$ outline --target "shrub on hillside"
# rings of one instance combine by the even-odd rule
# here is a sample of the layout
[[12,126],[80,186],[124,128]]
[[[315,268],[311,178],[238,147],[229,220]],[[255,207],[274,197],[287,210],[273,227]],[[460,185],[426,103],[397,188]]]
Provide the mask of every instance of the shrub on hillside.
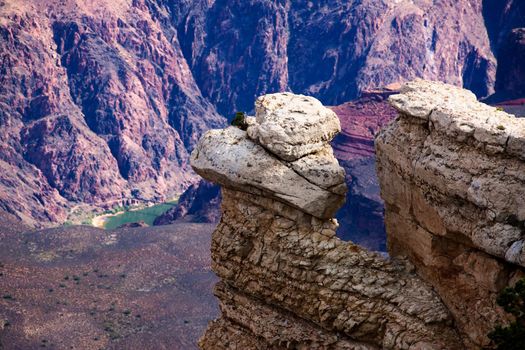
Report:
[[525,349],[525,278],[523,278],[517,282],[514,287],[507,287],[500,293],[497,299],[497,303],[508,313],[514,316],[515,320],[506,326],[499,325],[487,336],[492,340],[495,345],[495,349],[500,350],[521,350]]
[[231,123],[232,126],[235,126],[243,130],[246,130],[248,127],[248,125],[246,121],[246,114],[243,112],[236,112],[236,113]]

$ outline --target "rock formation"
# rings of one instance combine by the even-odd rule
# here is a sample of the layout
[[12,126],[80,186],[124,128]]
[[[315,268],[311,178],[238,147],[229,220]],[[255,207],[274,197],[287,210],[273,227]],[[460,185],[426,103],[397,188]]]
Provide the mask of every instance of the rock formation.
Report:
[[[348,188],[346,203],[338,212],[336,217],[340,224],[336,235],[344,240],[348,240],[374,251],[386,251],[386,235],[384,226],[383,203],[379,193],[379,186],[375,170],[375,161],[374,138],[377,132],[397,115],[397,111],[389,105],[386,99],[392,94],[396,93],[400,86],[391,86],[384,89],[377,89],[364,92],[359,99],[337,106],[328,107],[337,114],[341,125],[341,131],[331,142],[335,156],[339,163],[345,170],[346,183]],[[202,180],[197,185],[191,185],[181,196],[177,205],[155,220],[155,225],[162,225],[172,223],[178,220],[197,222],[218,222],[221,216],[220,209],[221,196],[219,186]]]
[[483,14],[493,53],[496,57],[497,61],[497,66],[495,90],[495,94],[489,97],[486,101],[490,104],[525,97],[525,72],[523,62],[525,58],[525,42],[524,38],[525,24],[525,2],[518,0],[483,0]]
[[475,348],[488,345],[487,333],[497,324],[505,322],[505,316],[495,303],[497,292],[524,275],[525,259],[525,121],[478,102],[471,92],[447,85],[419,80],[405,85],[400,94],[390,97],[391,104],[400,112],[397,120],[382,131],[376,139],[377,166],[382,196],[385,201],[389,251],[392,256],[407,256],[415,266],[419,274],[434,287],[453,316],[456,324],[465,339]]
[[256,101],[256,118],[250,117],[248,131],[232,127],[207,132],[191,154],[191,163],[195,171],[206,179],[222,185],[222,218],[212,237],[212,267],[222,281],[216,285],[222,316],[212,323],[199,343],[202,349],[431,349],[457,349],[461,342],[454,328],[451,315],[430,286],[414,273],[412,265],[401,259],[387,260],[350,242],[344,242],[334,236],[338,223],[333,217],[345,199],[344,171],[333,156],[329,141],[340,129],[337,117],[313,98],[284,93],[264,96]]

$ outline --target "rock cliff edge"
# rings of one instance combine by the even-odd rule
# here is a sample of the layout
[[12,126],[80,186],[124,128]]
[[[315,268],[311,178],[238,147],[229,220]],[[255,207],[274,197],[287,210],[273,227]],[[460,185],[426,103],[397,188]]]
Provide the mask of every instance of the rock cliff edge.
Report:
[[407,256],[417,268],[419,274],[432,284],[454,317],[457,326],[465,339],[479,347],[488,345],[487,333],[497,324],[505,322],[505,318],[495,301],[499,291],[523,275],[525,260],[524,238],[525,230],[525,120],[478,102],[472,92],[444,84],[418,80],[405,85],[400,94],[390,97],[390,102],[399,112],[399,118],[381,131],[376,140],[377,169],[386,210],[385,217],[390,255]]
[[210,325],[200,342],[201,349],[479,349],[490,345],[487,335],[496,325],[510,321],[496,303],[498,292],[525,274],[525,121],[479,102],[471,92],[446,84],[417,80],[404,86],[400,93],[388,99],[400,115],[376,136],[377,169],[384,205],[390,260],[334,237],[338,222],[333,217],[345,199],[344,172],[333,155],[329,142],[341,130],[337,117],[313,98],[286,93],[262,96],[256,102],[256,118],[249,117],[247,131],[232,127],[207,132],[192,153],[191,164],[199,175],[222,186],[222,219],[212,237],[212,267],[221,280],[214,291],[220,301],[221,317]]
[[196,172],[205,178],[222,186],[222,219],[212,237],[212,267],[220,278],[215,293],[220,301],[222,316],[211,324],[200,342],[200,348],[207,349],[452,349],[460,347],[461,341],[453,325],[453,318],[432,287],[415,273],[412,265],[403,259],[387,260],[350,242],[343,242],[334,236],[338,223],[333,217],[345,199],[344,172],[333,155],[329,142],[341,128],[336,115],[311,97],[283,93],[263,96],[256,101],[256,117],[248,118],[248,131],[232,127],[207,132],[192,152],[191,163]]

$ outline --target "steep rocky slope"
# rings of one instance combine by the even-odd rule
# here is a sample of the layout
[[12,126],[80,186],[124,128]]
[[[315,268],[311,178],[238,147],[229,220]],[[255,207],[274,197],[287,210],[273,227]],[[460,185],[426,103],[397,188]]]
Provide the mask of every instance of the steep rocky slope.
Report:
[[488,101],[493,102],[499,102],[524,97],[525,95],[525,88],[523,84],[525,80],[524,62],[525,42],[523,39],[523,33],[525,26],[525,2],[518,0],[483,0],[483,13],[492,48],[498,62],[498,67],[496,76],[495,95],[490,97]]
[[217,104],[219,111],[231,113],[236,110],[251,110],[251,101],[262,93],[278,91],[288,88],[295,92],[315,96],[328,104],[339,104],[355,98],[364,90],[419,77],[441,80],[473,89],[480,96],[487,96],[493,92],[496,68],[496,63],[485,27],[482,0],[429,2],[425,1],[381,1],[371,0],[349,1],[276,1],[262,0],[240,1],[218,0],[203,6],[200,0],[198,9],[177,11],[179,41],[185,41],[184,53],[204,94]]
[[[250,119],[247,132],[231,127],[206,133],[192,153],[191,163],[197,173],[223,186],[222,218],[212,237],[212,268],[222,280],[214,290],[220,301],[221,317],[212,323],[199,343],[202,349],[288,349],[419,349],[423,348],[456,349],[461,343],[452,325],[450,315],[435,293],[401,260],[388,261],[351,243],[346,243],[335,237],[337,221],[332,218],[343,202],[345,193],[344,172],[332,154],[329,142],[340,129],[337,116],[314,99],[292,94],[275,94],[261,97],[256,102],[256,118]],[[324,120],[323,128],[319,128],[319,120]],[[289,130],[302,130],[290,135]]]
[[525,27],[525,2],[518,0],[483,0],[483,15],[490,41],[497,58],[499,55],[498,51],[512,30],[522,27]]
[[44,1],[4,1],[0,4],[1,64],[0,86],[2,158],[2,182],[7,189],[2,191],[2,209],[27,219],[34,225],[64,221],[67,202],[80,202],[103,205],[131,198],[142,200],[160,200],[175,195],[195,179],[187,163],[187,152],[205,129],[221,125],[224,121],[215,111],[214,107],[202,97],[175,38],[166,36],[145,5],[138,1]]
[[453,315],[460,331],[478,347],[488,345],[487,333],[497,324],[505,322],[505,316],[495,303],[498,291],[525,275],[524,223],[525,219],[525,121],[478,102],[471,92],[439,83],[416,81],[405,86],[400,95],[391,96],[390,101],[399,112],[399,118],[383,130],[376,139],[377,168],[386,209],[386,223],[390,255],[408,256],[425,279],[432,284]]
[[[525,28],[517,28],[510,31],[505,40],[500,47],[499,52],[499,56],[496,86],[497,93],[491,98],[497,100],[521,98],[525,97]],[[524,19],[525,17],[525,5],[524,7]]]
[[155,219],[154,225],[166,225],[181,220],[195,222],[217,223],[220,219],[220,208],[221,196],[219,187],[206,181],[201,180],[196,184],[191,185],[180,197],[177,205]]

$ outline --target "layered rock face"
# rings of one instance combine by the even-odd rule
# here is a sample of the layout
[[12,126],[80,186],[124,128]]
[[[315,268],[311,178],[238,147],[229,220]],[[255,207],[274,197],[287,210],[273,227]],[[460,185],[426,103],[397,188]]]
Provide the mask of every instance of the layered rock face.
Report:
[[313,98],[289,94],[274,94],[258,98],[256,105],[256,118],[249,118],[247,131],[232,127],[207,132],[192,153],[191,163],[195,171],[206,179],[222,186],[222,218],[212,237],[212,267],[221,280],[214,291],[220,300],[221,317],[212,323],[199,343],[202,349],[428,349],[459,349],[461,342],[452,325],[452,317],[431,287],[414,273],[412,266],[404,260],[386,260],[355,245],[336,238],[337,221],[333,217],[345,199],[344,172],[333,155],[329,142],[340,129],[337,117]]
[[265,0],[221,0],[213,1],[195,0],[193,6],[172,5],[167,1],[149,1],[162,4],[160,14],[173,13],[179,23],[177,36],[183,44],[183,52],[204,95],[216,104],[220,112],[229,113],[239,110],[251,111],[251,101],[261,94],[289,89],[295,92],[316,96],[325,103],[335,105],[355,99],[362,91],[418,77],[440,80],[472,89],[480,96],[487,96],[494,91],[496,64],[485,25],[482,0],[428,2],[424,0],[379,1],[375,0],[352,1],[332,0],[313,1]]
[[386,222],[389,250],[392,256],[408,256],[424,279],[432,284],[453,316],[458,328],[473,348],[488,345],[487,333],[497,324],[505,322],[505,316],[495,302],[498,291],[524,275],[525,257],[524,241],[525,237],[525,121],[478,102],[471,92],[440,83],[427,82],[419,80],[405,85],[400,94],[390,97],[391,104],[399,111],[399,117],[376,137],[377,167],[383,197],[386,207]]
[[176,39],[164,32],[164,27],[156,21],[143,1],[100,1],[88,3],[74,0],[62,1],[0,1],[0,108],[1,208],[36,226],[64,221],[68,208],[80,202],[103,206],[129,199],[159,201],[174,196],[196,180],[188,164],[189,152],[204,130],[222,125],[224,120],[202,96]]

